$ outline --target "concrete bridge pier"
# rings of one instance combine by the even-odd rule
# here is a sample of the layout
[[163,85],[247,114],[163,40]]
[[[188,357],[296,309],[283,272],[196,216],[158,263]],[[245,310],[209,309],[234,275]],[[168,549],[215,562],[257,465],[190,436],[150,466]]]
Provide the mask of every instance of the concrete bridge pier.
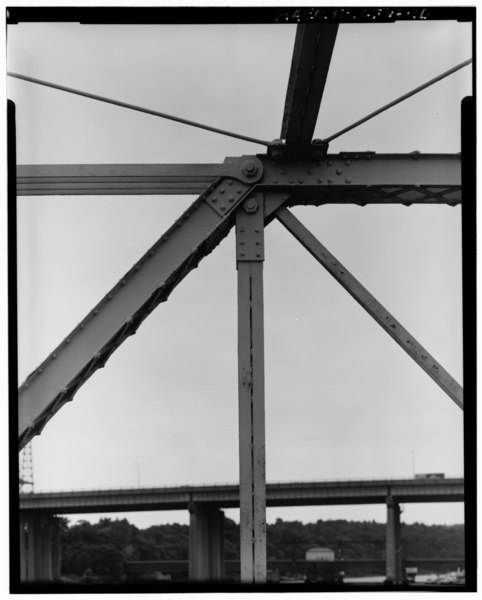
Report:
[[399,504],[392,496],[387,496],[387,516],[386,539],[386,583],[393,584],[399,584],[403,582],[400,530],[400,516],[401,512]]
[[49,515],[37,514],[21,511],[20,516],[19,530],[20,548],[20,582],[54,581],[60,579],[61,556],[60,533],[60,519]]
[[192,503],[189,507],[190,517],[189,575],[189,580],[202,581],[216,581],[224,578],[224,512],[219,509]]

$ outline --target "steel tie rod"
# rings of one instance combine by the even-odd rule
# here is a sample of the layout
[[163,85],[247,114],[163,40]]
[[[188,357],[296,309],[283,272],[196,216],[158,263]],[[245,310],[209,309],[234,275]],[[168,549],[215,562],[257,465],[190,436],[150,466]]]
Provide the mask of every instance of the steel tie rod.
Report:
[[269,146],[270,142],[217,128],[158,111],[109,98],[72,88],[13,72],[7,72],[7,75],[18,79],[77,95],[114,105],[156,116],[195,127],[223,135],[262,145]]
[[329,142],[339,137],[345,133],[359,126],[390,108],[416,94],[459,70],[473,62],[471,58],[442,73],[436,77],[419,86],[387,104],[374,111],[363,118],[348,126],[328,137],[323,139],[323,142]]

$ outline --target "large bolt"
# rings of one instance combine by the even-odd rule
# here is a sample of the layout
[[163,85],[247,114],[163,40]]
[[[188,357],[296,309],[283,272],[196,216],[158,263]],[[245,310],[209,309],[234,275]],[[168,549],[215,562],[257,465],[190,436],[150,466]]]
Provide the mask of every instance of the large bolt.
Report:
[[258,168],[255,162],[251,160],[247,160],[244,164],[242,168],[242,170],[243,174],[247,177],[253,177],[257,174]]
[[254,198],[250,198],[245,201],[243,207],[246,213],[253,213],[257,211],[258,207],[258,203],[256,199]]

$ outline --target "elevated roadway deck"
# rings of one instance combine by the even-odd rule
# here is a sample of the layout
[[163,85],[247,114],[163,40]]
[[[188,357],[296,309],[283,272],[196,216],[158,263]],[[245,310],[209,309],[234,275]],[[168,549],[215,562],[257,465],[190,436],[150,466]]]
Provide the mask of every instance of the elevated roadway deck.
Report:
[[[21,494],[20,499],[20,510],[42,512],[52,514],[73,514],[80,513],[179,510],[187,509],[191,503],[220,508],[239,508],[239,485],[232,485],[210,485],[77,491]],[[321,505],[362,504],[385,503],[390,495],[399,503],[442,502],[462,502],[464,498],[464,478],[453,478],[449,479],[398,479],[346,481],[328,481],[266,484],[266,502],[268,507]]]

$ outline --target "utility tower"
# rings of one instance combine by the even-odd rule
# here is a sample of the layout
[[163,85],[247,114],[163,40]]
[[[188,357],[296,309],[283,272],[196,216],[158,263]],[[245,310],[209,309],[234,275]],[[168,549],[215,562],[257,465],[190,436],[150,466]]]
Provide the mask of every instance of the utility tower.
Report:
[[19,490],[21,494],[28,493],[34,493],[34,482],[33,463],[32,444],[30,441],[23,449],[20,455],[21,464],[20,467]]

